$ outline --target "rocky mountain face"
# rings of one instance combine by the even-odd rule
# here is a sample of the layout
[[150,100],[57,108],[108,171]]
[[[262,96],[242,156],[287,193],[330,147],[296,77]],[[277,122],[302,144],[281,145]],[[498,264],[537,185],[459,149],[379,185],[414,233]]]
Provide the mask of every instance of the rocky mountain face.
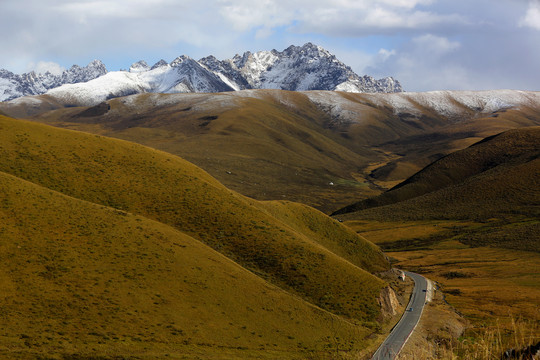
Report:
[[282,52],[275,51],[245,52],[242,56],[237,55],[231,59],[220,61],[211,56],[200,60],[200,62],[213,72],[227,78],[235,89],[279,89],[293,91],[320,90],[339,90],[351,92],[399,92],[403,91],[398,81],[390,77],[378,80],[370,76],[359,77],[351,68],[340,61],[333,55],[321,47],[308,42],[303,47],[291,46]]
[[[212,55],[197,61],[187,56],[180,56],[169,64],[163,59],[151,67],[143,60],[132,64],[128,71],[107,72],[104,64],[97,60],[84,67],[74,66],[60,75],[30,73],[17,75],[5,70],[0,70],[0,101],[8,101],[22,96],[43,94],[52,89],[55,93],[67,91],[87,92],[89,97],[109,98],[129,94],[145,92],[177,93],[188,92],[205,92],[210,93],[249,89],[279,89],[293,91],[318,90],[334,90],[359,93],[368,92],[380,92],[391,93],[404,91],[398,81],[390,77],[377,80],[368,75],[360,76],[322,47],[309,43],[302,46],[291,46],[280,53],[275,50],[252,53],[248,52],[226,60],[218,60]],[[69,84],[77,84],[77,86],[61,87]],[[91,85],[92,80],[97,81]]]
[[95,60],[83,68],[74,64],[70,69],[66,70],[60,75],[54,75],[49,72],[42,74],[37,74],[32,72],[19,75],[0,68],[0,101],[8,101],[23,96],[43,94],[49,90],[65,84],[70,84],[86,82],[99,77],[107,73],[105,65],[100,60]]

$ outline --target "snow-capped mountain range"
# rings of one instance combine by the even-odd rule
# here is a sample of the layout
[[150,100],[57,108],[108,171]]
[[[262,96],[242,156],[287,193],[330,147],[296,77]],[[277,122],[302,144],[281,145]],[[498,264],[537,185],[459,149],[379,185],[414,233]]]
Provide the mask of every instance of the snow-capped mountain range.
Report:
[[49,90],[66,84],[70,84],[86,82],[97,78],[108,73],[104,64],[100,60],[95,60],[83,68],[74,64],[70,69],[64,71],[59,75],[55,75],[48,72],[44,74],[37,74],[33,72],[18,75],[4,69],[0,69],[0,101],[5,101],[24,96],[44,94]]
[[332,90],[352,92],[380,92],[391,93],[404,91],[398,81],[390,77],[377,80],[370,76],[360,76],[322,47],[308,43],[302,46],[291,46],[280,53],[275,50],[237,55],[230,59],[220,61],[213,56],[209,56],[197,61],[187,56],[181,56],[169,63],[163,60],[150,67],[145,61],[140,61],[130,66],[129,71],[118,71],[108,72],[101,61],[96,60],[85,67],[74,66],[60,75],[30,73],[17,75],[5,70],[0,70],[0,101],[7,101],[23,96],[48,93],[56,97],[84,100],[93,103],[116,97],[140,93],[176,93],[199,92],[211,93],[249,89],[278,89],[294,91],[317,90]]

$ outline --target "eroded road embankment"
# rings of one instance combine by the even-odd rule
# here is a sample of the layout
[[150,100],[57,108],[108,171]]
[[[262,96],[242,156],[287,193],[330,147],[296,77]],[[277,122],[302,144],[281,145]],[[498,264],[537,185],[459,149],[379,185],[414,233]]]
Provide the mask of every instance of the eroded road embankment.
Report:
[[422,315],[425,304],[430,301],[432,297],[433,289],[431,282],[421,275],[414,273],[405,271],[406,276],[412,278],[415,284],[409,303],[401,319],[375,353],[371,360],[391,360],[395,359],[415,329]]

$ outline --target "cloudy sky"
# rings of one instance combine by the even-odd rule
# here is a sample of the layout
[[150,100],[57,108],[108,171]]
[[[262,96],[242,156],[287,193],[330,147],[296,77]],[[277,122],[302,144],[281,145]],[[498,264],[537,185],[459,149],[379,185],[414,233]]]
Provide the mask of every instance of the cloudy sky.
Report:
[[326,48],[361,75],[368,74],[376,77],[395,76],[407,91],[424,91],[444,89],[461,89],[476,90],[505,88],[540,91],[540,0],[208,0],[0,0],[0,67],[18,73],[30,71],[60,71],[74,64],[85,65],[96,58],[102,60],[110,71],[128,68],[131,63],[143,59],[151,65],[162,58],[170,62],[183,53],[197,59],[212,54],[222,60],[246,51],[282,50],[289,46],[312,42]]

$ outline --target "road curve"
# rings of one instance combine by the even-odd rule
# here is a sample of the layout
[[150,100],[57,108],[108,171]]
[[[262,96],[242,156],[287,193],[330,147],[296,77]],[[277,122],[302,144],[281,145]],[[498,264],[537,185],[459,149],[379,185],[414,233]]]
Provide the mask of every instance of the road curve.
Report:
[[428,288],[428,282],[426,278],[418,274],[405,271],[405,274],[414,280],[415,285],[408,305],[402,317],[396,326],[374,354],[371,360],[391,360],[395,359],[416,327],[419,321],[426,303],[428,292],[432,290]]

